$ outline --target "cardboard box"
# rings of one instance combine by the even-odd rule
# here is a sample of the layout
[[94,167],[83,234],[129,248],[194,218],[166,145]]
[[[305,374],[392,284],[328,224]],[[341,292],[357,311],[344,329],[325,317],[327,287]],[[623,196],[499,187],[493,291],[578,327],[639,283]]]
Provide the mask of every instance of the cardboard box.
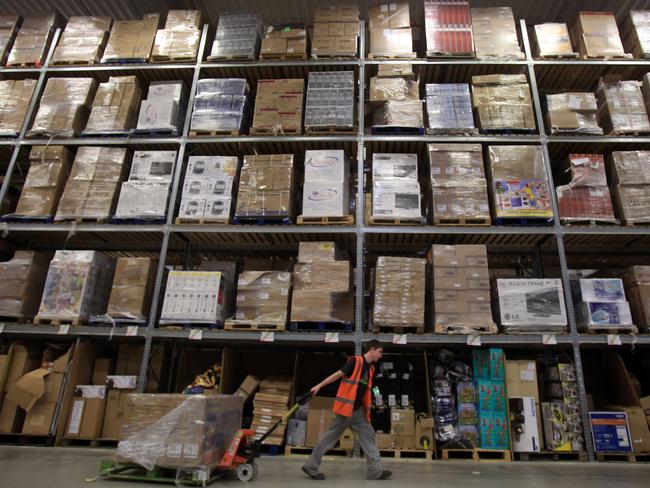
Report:
[[478,115],[478,122],[481,130],[495,130],[510,129],[535,130],[536,126],[533,111],[529,85],[526,76],[522,74],[514,74],[512,75],[481,75],[472,77],[472,103]]
[[118,258],[106,315],[115,318],[125,318],[142,320],[148,317],[153,283],[157,269],[157,260],[149,258]]
[[0,263],[0,316],[22,318],[30,318],[36,315],[47,273],[49,262],[49,254],[30,251],[16,251],[12,259],[8,261]]
[[600,77],[596,93],[598,104],[598,114],[599,122],[606,135],[618,135],[638,131],[645,131],[650,130],[650,125],[641,90],[642,83],[635,80],[623,81],[620,76],[614,75]]
[[391,433],[395,436],[415,437],[416,430],[415,411],[411,409],[403,409],[391,408]]
[[386,28],[382,29],[370,29],[370,54],[377,56],[389,56],[410,58],[413,57],[413,43],[412,30],[409,28]]
[[195,61],[200,41],[201,33],[199,29],[167,29],[159,30],[156,33],[151,53],[151,59],[159,61],[168,61],[191,62]]
[[627,294],[634,324],[641,329],[646,329],[650,328],[650,284],[641,284],[627,289]]
[[618,302],[582,302],[577,305],[577,324],[588,328],[594,326],[602,326],[633,325],[632,317],[629,304],[625,301]]
[[316,242],[304,241],[299,243],[298,260],[299,263],[307,263],[325,261],[335,261],[341,258],[340,254],[335,242]]
[[2,104],[3,110],[0,116],[0,135],[7,136],[16,136],[21,129],[25,118],[26,112],[34,92],[36,84],[36,80],[27,79],[23,80],[6,80],[0,81],[0,103]]
[[236,320],[250,320],[263,322],[267,321],[274,322],[285,322],[287,318],[287,313],[289,302],[289,294],[291,287],[291,274],[284,272],[260,271],[243,271],[238,278]]
[[642,453],[648,452],[650,449],[650,432],[647,419],[643,409],[639,407],[624,407],[623,410],[627,416],[629,430],[632,443],[633,452]]
[[514,397],[509,395],[510,429],[512,433],[513,451],[518,452],[539,452],[541,448],[541,440],[538,426],[541,424],[539,414],[538,400],[532,397]]
[[234,394],[240,396],[244,399],[244,403],[247,403],[252,397],[259,387],[260,380],[254,376],[248,375],[244,380],[237,390]]
[[350,450],[354,448],[354,444],[355,436],[354,432],[349,428],[344,431],[339,440],[339,449],[345,449]]
[[395,3],[385,3],[370,7],[368,13],[370,29],[385,29],[390,28],[395,29],[406,28],[410,28],[410,21],[409,6],[408,2],[397,2]]
[[499,311],[501,323],[505,330],[524,330],[528,329],[532,331],[539,326],[543,326],[547,330],[565,331],[567,321],[563,294],[560,279],[497,279],[497,283]]
[[[476,350],[472,352],[473,367],[475,380],[485,380],[487,385],[501,388],[500,384],[505,380],[505,358],[503,349],[497,348],[491,348],[489,349]],[[495,384],[488,383],[491,381]],[[501,411],[502,407],[497,410]]]
[[419,86],[416,81],[401,77],[381,77],[377,76],[370,79],[369,94],[369,98],[370,102],[400,101],[408,100],[419,100]]
[[439,131],[450,131],[454,132],[458,131],[469,134],[475,133],[475,127],[470,94],[469,85],[464,83],[436,84],[430,83],[426,85],[426,97],[428,120],[429,128]]
[[627,414],[624,412],[589,412],[593,442],[595,451],[600,453],[613,452],[632,452],[632,443],[628,425]]
[[416,420],[415,441],[415,449],[435,450],[436,443],[433,435],[434,419],[422,416],[418,416]]
[[603,130],[598,124],[597,110],[598,110],[595,94],[591,92],[565,92],[567,93],[551,94],[546,95],[547,107],[547,122],[551,130],[551,134],[572,133],[577,133],[599,135],[603,135]]
[[601,12],[581,11],[578,15],[572,29],[575,44],[579,46],[579,50],[582,59],[609,57],[615,56],[626,57],[620,37],[615,17],[612,12]]
[[295,289],[292,294],[291,317],[291,322],[299,322],[303,321],[312,322],[336,322],[351,323],[354,319],[354,298],[352,293],[343,293],[329,292],[321,290],[299,290]]
[[519,45],[517,31],[513,12],[511,7],[489,7],[485,8],[471,8],[471,22],[473,33],[476,58],[519,60],[525,57]]
[[307,428],[306,432],[305,445],[309,447],[315,446],[322,435],[327,429],[334,414],[332,410],[334,402],[334,398],[320,397],[316,396],[310,401],[310,405],[307,423]]
[[576,301],[595,302],[616,302],[625,301],[625,291],[622,280],[618,278],[603,278],[587,279],[583,278],[576,281],[572,281],[571,285],[574,298]]
[[320,181],[311,181],[305,180],[303,188],[303,200],[302,217],[341,217],[349,215],[350,211],[349,196],[349,181],[334,182]]
[[125,419],[127,395],[134,390],[123,390],[111,389],[107,395],[105,413],[102,431],[102,438],[121,440],[122,434],[122,425]]
[[647,11],[639,10],[630,10],[626,23],[623,39],[627,47],[632,47],[632,52],[635,58],[646,58],[650,53],[650,33],[649,29],[650,25],[650,17]]
[[349,261],[333,261],[331,262],[320,262],[295,264],[293,274],[293,281],[294,289],[299,290],[315,290],[331,292],[346,292],[350,291],[350,265]]
[[550,23],[536,24],[534,27],[536,46],[536,56],[541,58],[548,57],[571,55],[574,54],[568,29],[566,23]]
[[111,372],[113,364],[112,358],[98,358],[95,362],[93,367],[92,380],[92,385],[105,385],[106,383],[107,377]]
[[375,433],[375,439],[378,449],[392,449],[396,447],[394,441],[394,436],[389,433]]
[[92,439],[100,437],[102,433],[105,406],[104,387],[95,388],[91,394],[82,386],[76,388],[75,394],[67,423],[65,437],[69,438]]
[[617,216],[624,224],[645,223],[650,221],[650,185],[638,186],[631,186],[615,185],[612,190],[612,194]]
[[377,261],[377,266],[375,271],[373,321],[376,326],[392,326],[407,325],[424,327],[425,291],[426,273],[425,269],[426,263],[425,259],[388,257],[380,256]]
[[610,171],[609,174],[612,185],[650,185],[650,176],[646,170],[647,167],[650,162],[650,151],[613,151],[608,157],[607,165]]
[[133,59],[142,62],[148,62],[150,57],[157,30],[160,26],[160,14],[144,14],[143,20],[132,20],[118,21],[114,22],[104,54],[101,61],[103,63],[111,63],[118,62],[125,59]]
[[224,312],[224,297],[223,292],[225,284],[224,276],[219,272],[197,271],[171,271],[168,275],[167,285],[160,320],[167,323],[183,323],[188,322],[192,323],[215,324],[223,323],[225,319]]
[[302,132],[302,119],[304,84],[304,79],[278,79],[274,80],[258,80],[257,93],[252,128],[282,134],[283,131]]

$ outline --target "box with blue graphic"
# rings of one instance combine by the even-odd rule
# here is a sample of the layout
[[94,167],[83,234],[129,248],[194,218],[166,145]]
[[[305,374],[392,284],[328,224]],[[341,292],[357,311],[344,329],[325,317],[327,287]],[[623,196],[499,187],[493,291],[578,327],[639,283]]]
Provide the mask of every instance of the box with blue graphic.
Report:
[[479,425],[480,443],[480,447],[484,449],[507,450],[510,446],[507,414],[503,413],[501,414],[480,414]]
[[589,412],[590,423],[594,445],[595,452],[632,452],[632,447],[626,412]]
[[618,302],[583,302],[579,304],[578,311],[578,324],[590,326],[595,325],[633,325],[629,303],[625,301]]
[[610,278],[600,279],[580,279],[578,283],[572,283],[573,294],[577,294],[576,301],[593,302],[612,302],[625,301],[626,298],[622,280],[617,278]]

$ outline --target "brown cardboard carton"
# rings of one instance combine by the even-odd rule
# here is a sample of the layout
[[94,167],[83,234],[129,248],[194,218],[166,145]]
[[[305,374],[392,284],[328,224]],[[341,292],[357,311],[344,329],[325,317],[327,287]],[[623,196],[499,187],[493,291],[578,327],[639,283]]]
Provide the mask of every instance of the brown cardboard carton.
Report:
[[376,56],[400,56],[409,58],[413,56],[413,44],[412,31],[410,28],[406,29],[390,29],[386,29],[370,30],[370,53]]
[[370,29],[383,29],[390,28],[394,29],[405,28],[410,28],[409,2],[397,2],[395,3],[385,3],[370,7],[368,13]]
[[326,261],[335,261],[340,259],[338,249],[335,242],[314,242],[304,241],[299,243],[298,260],[299,263],[308,263]]
[[566,23],[544,23],[542,24],[536,24],[534,28],[536,44],[536,56],[541,57],[553,56],[572,55],[574,54]]
[[87,132],[124,131],[136,127],[140,101],[142,97],[140,84],[136,76],[117,76],[109,78],[108,82],[100,84],[93,102],[89,118],[85,129]]
[[142,361],[143,347],[141,344],[121,344],[118,350],[118,354],[114,373],[115,375],[128,376],[139,375],[140,367]]
[[307,54],[307,42],[306,37],[302,39],[289,39],[287,43],[286,54]]
[[23,434],[27,435],[44,436],[48,435],[53,432],[52,422],[57,405],[57,402],[41,402],[36,405],[27,413],[22,430]]
[[97,358],[93,366],[92,385],[106,385],[107,376],[111,373],[112,365],[112,358]]
[[584,11],[579,13],[573,28],[574,44],[578,45],[581,56],[584,59],[616,56],[625,57],[625,54],[620,37],[616,20],[612,12],[594,12]]
[[324,322],[352,322],[354,315],[354,299],[352,293],[333,293],[321,290],[294,290],[292,294],[291,317],[291,321]]
[[415,449],[435,450],[435,440],[433,435],[434,419],[432,418],[418,415],[416,420],[415,443]]
[[260,380],[254,376],[248,375],[242,383],[234,394],[240,396],[244,399],[244,403],[248,402],[252,397],[258,389],[260,384]]
[[311,50],[312,54],[329,54],[335,52],[335,46],[336,38],[327,36],[321,36],[317,37],[313,37],[311,43]]
[[350,265],[349,261],[334,261],[330,262],[320,262],[297,264],[294,267],[293,281],[295,290],[318,290],[328,292],[346,292],[350,291]]
[[650,451],[650,431],[644,410],[642,407],[626,407],[621,410],[626,411],[632,444],[633,451],[637,453],[645,453]]
[[307,430],[305,444],[306,446],[311,447],[315,446],[322,435],[328,428],[333,414],[332,410],[334,402],[334,398],[320,397],[316,396],[310,401],[310,405],[307,423]]
[[4,80],[0,82],[0,102],[4,110],[0,114],[0,134],[5,135],[17,135],[23,125],[26,113],[36,85],[36,80],[27,79],[23,80]]
[[511,7],[487,7],[485,8],[471,8],[471,18],[475,49],[477,58],[518,59],[523,59],[524,55],[519,45],[514,15]]
[[113,389],[108,392],[106,401],[106,405],[103,425],[102,430],[102,438],[121,440],[122,434],[122,425],[124,421],[126,413],[126,405],[128,394],[134,390],[119,390]]
[[638,327],[643,330],[650,328],[650,284],[640,284],[626,289],[626,295],[630,304],[630,307],[634,323]]
[[127,393],[125,415],[122,427],[122,438],[127,438],[153,424],[186,400],[188,396],[181,394],[143,394]]
[[337,53],[353,55],[357,55],[357,47],[358,35],[345,35],[343,36],[337,36],[335,39],[334,48],[334,52]]
[[[403,409],[391,408],[391,433],[395,436],[415,437],[415,412],[411,409]],[[413,438],[413,448],[415,443]]]
[[633,131],[645,131],[650,130],[650,122],[645,107],[640,82],[633,80],[622,80],[616,75],[604,76],[599,79],[598,86],[596,93],[598,104],[598,119],[606,134],[618,134]]
[[262,40],[261,49],[260,53],[263,55],[266,54],[283,54],[287,52],[287,40],[280,38],[266,38]]
[[624,185],[650,185],[650,174],[645,170],[650,162],[650,151],[613,151],[608,157],[607,165],[610,171],[610,180],[613,185],[619,184]]
[[619,217],[624,224],[650,221],[650,186],[631,186],[615,185],[612,190],[613,201]]
[[395,447],[393,435],[386,433],[375,433],[375,439],[378,449],[392,449]]
[[107,315],[114,317],[140,319],[148,318],[153,283],[157,266],[157,261],[150,258],[118,258],[107,311]]
[[10,261],[0,263],[0,316],[11,317],[33,317],[37,313],[49,263],[49,254],[18,250]]
[[354,448],[354,440],[355,436],[352,430],[348,428],[344,432],[340,438],[339,443],[339,449],[345,449],[350,450]]

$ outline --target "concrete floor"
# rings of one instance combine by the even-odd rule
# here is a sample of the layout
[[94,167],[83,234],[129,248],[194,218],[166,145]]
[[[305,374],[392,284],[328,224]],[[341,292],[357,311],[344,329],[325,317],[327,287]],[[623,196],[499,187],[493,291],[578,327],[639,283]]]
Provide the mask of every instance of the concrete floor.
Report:
[[[650,465],[636,464],[534,463],[477,463],[461,461],[452,462],[394,461],[385,463],[387,468],[393,471],[393,482],[366,481],[363,460],[347,459],[323,462],[322,470],[327,476],[326,482],[309,481],[300,470],[302,459],[279,457],[263,457],[260,461],[259,478],[245,486],[272,488],[301,487],[314,485],[320,487],[334,486],[338,488],[394,486],[399,482],[400,488],[444,486],[462,487],[493,488],[508,486],[524,486],[528,488],[558,488],[562,486],[572,488],[620,488],[649,486]],[[153,485],[124,482],[110,481],[84,482],[97,474],[99,460],[112,456],[113,450],[81,448],[51,448],[0,446],[0,487],[5,488],[94,488],[130,488]],[[212,487],[224,483],[231,487],[242,483],[231,480],[217,480]]]

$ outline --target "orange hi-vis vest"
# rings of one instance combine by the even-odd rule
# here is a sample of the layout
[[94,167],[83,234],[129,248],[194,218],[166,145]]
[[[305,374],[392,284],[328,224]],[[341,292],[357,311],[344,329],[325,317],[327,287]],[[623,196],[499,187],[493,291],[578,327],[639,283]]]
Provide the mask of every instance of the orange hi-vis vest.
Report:
[[[344,377],[340,379],[340,384],[333,407],[333,413],[347,417],[352,417],[353,415],[358,385],[361,378],[364,358],[361,356],[354,356],[355,364],[352,375],[348,378]],[[370,422],[372,380],[374,373],[374,366],[370,365],[367,388],[362,401],[362,405],[365,411],[368,422]]]

